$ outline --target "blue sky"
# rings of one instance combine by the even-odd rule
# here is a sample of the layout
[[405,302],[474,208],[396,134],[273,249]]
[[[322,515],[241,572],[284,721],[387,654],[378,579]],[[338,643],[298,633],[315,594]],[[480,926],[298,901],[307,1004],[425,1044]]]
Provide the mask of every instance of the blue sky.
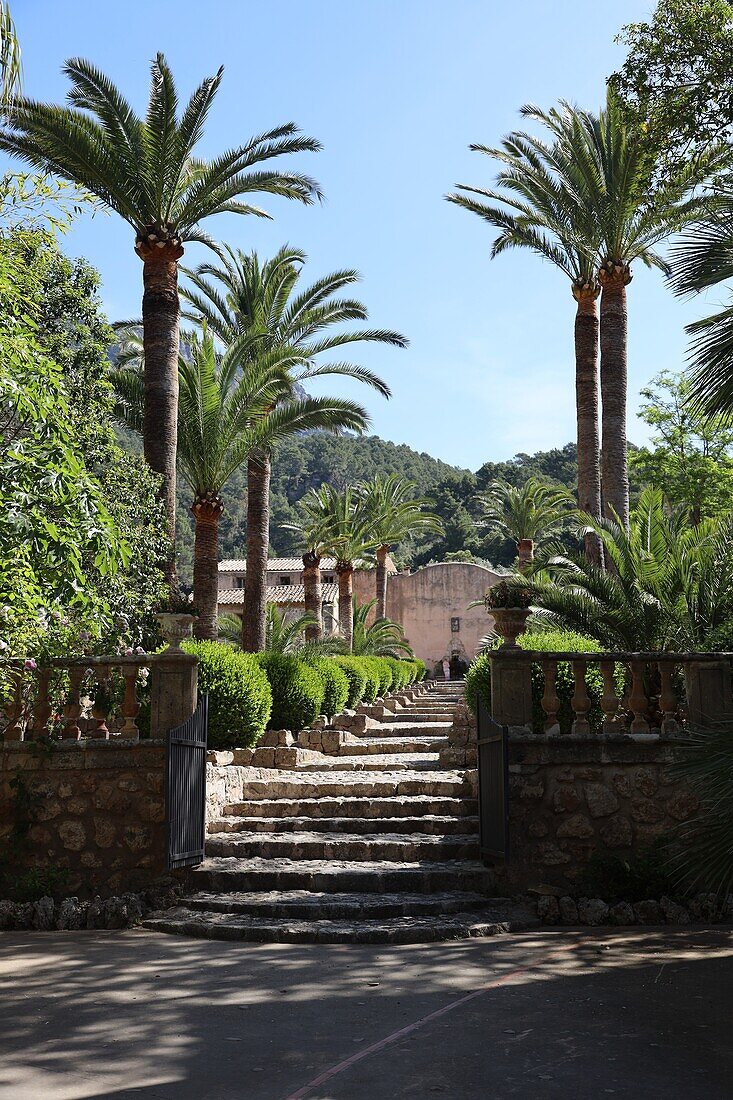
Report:
[[[226,72],[200,151],[211,156],[288,119],[321,140],[325,150],[290,161],[319,179],[326,195],[323,205],[307,208],[275,198],[264,203],[275,221],[221,215],[206,226],[220,240],[268,255],[286,241],[306,249],[312,276],[341,267],[355,267],[364,275],[360,291],[375,325],[400,329],[411,340],[408,351],[366,346],[359,360],[381,373],[394,391],[391,402],[335,380],[330,386],[367,402],[376,434],[474,470],[485,461],[564,444],[574,438],[573,303],[565,277],[536,257],[515,253],[489,261],[491,230],[478,220],[441,199],[457,182],[487,184],[493,174],[490,159],[467,150],[470,141],[492,144],[521,123],[517,109],[529,100],[547,108],[563,97],[596,110],[604,95],[604,81],[623,55],[613,39],[623,23],[645,18],[653,4],[634,0],[580,7],[570,0],[526,0],[520,5],[484,0],[282,0],[275,3],[226,0],[156,0],[89,4],[88,0],[16,0],[11,6],[23,47],[25,91],[37,99],[60,100],[67,87],[60,66],[68,56],[83,55],[105,70],[142,111],[146,101],[149,58],[157,49],[167,54],[183,97],[222,63]],[[705,307],[673,300],[660,275],[637,266],[630,291],[629,438],[641,443],[647,430],[634,416],[639,390],[659,369],[680,369],[685,353],[684,325]],[[62,244],[71,255],[85,255],[101,272],[103,300],[111,320],[140,315],[141,273],[130,228],[115,215],[79,222]],[[199,249],[188,248],[187,263],[204,258]]]

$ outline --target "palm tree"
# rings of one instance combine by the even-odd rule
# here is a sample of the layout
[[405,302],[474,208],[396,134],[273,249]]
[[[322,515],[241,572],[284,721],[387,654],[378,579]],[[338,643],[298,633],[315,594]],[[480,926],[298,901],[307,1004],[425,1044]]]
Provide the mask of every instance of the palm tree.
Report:
[[0,103],[7,103],[20,89],[22,71],[21,66],[21,53],[16,31],[8,3],[4,0],[0,0]]
[[[323,400],[287,401],[291,386],[288,370],[299,358],[288,347],[269,351],[260,348],[258,358],[252,358],[249,338],[240,336],[220,357],[216,354],[213,337],[205,327],[202,337],[186,333],[185,342],[188,355],[179,357],[180,398],[179,405],[179,467],[193,497],[191,509],[195,519],[194,565],[194,602],[198,610],[197,637],[209,639],[217,636],[218,568],[218,531],[223,508],[221,492],[227,481],[248,459],[253,450],[272,445],[289,434],[316,429],[330,423],[333,416],[344,411]],[[138,369],[120,367],[112,372],[112,381],[118,396],[118,414],[132,429],[142,426],[144,381],[140,365],[143,350],[135,333],[123,335],[125,346],[122,358]],[[273,406],[277,406],[275,415],[267,415]],[[360,414],[353,423],[361,424]]]
[[[679,296],[698,293],[728,281],[733,277],[733,195],[728,193],[718,197],[704,218],[694,225],[672,248],[670,254],[672,287]],[[733,304],[687,326],[687,333],[693,337],[690,350],[690,402],[700,414],[712,418],[720,416],[730,418],[733,413]]]
[[494,481],[479,499],[483,512],[483,525],[496,529],[502,536],[516,542],[519,570],[526,570],[534,559],[535,546],[547,542],[566,522],[573,503],[569,493],[564,489],[546,484],[531,476],[519,488],[502,481]]
[[[299,281],[306,258],[304,252],[284,245],[272,259],[261,262],[257,255],[225,247],[220,264],[203,264],[194,272],[187,272],[191,285],[182,291],[189,306],[186,316],[205,321],[225,345],[245,333],[257,338],[257,349],[296,348],[302,365],[291,372],[292,394],[288,400],[295,401],[301,382],[326,375],[345,375],[366,383],[388,398],[390,391],[382,380],[366,368],[346,362],[322,362],[322,357],[332,350],[351,343],[370,341],[404,347],[407,341],[397,332],[363,328],[334,330],[334,326],[368,317],[365,306],[355,299],[335,297],[360,279],[355,270],[336,271],[301,289]],[[269,546],[269,495],[271,472],[271,449],[263,447],[251,455],[248,467],[247,534],[247,583],[245,588],[242,644],[245,650],[258,651],[264,646],[267,562]],[[328,430],[336,431],[356,426],[355,407],[351,402],[330,402],[335,411]],[[358,431],[368,423],[364,413]],[[274,405],[271,416],[279,411]]]
[[601,464],[603,515],[629,526],[629,496],[626,421],[627,391],[627,287],[632,277],[631,265],[636,259],[666,272],[668,266],[654,248],[700,215],[705,203],[695,190],[728,163],[729,153],[721,148],[711,148],[665,172],[659,172],[661,153],[644,140],[615,93],[609,88],[605,108],[596,115],[562,103],[560,110],[545,112],[531,106],[522,113],[550,128],[557,142],[575,162],[577,187],[591,223],[597,227],[592,246],[599,256],[598,280],[601,286],[600,317],[600,373],[602,408]]
[[354,598],[353,615],[352,653],[357,656],[385,656],[397,658],[414,657],[413,651],[404,637],[404,632],[401,625],[385,617],[378,616],[370,626],[366,624],[377,602],[376,598],[363,605],[359,605]]
[[436,515],[426,510],[428,499],[415,497],[416,486],[413,481],[395,474],[385,476],[377,474],[371,482],[360,483],[356,490],[363,498],[365,508],[371,517],[370,524],[371,539],[376,545],[376,619],[384,619],[386,615],[387,577],[387,558],[391,549],[410,535],[422,533],[441,533],[443,524]]
[[172,545],[166,572],[174,583],[175,501],[179,333],[178,264],[187,241],[214,242],[198,227],[205,218],[224,212],[269,216],[240,198],[250,192],[264,192],[309,203],[319,196],[318,186],[307,176],[259,168],[262,163],[286,154],[320,149],[318,141],[300,135],[292,122],[275,128],[208,162],[194,155],[224,71],[204,80],[179,116],[175,82],[164,56],[159,53],[151,68],[151,84],[147,114],[140,119],[115,85],[89,62],[78,58],[67,61],[64,71],[72,83],[66,107],[17,96],[5,107],[0,149],[81,186],[126,220],[135,231],[135,250],[143,263],[143,322],[145,353],[145,408],[143,432],[145,460],[160,474]]
[[[599,323],[597,301],[601,289],[596,275],[600,242],[598,229],[591,218],[578,185],[578,168],[570,144],[556,139],[552,144],[525,132],[515,132],[504,138],[500,149],[474,144],[470,149],[486,154],[503,166],[492,189],[458,184],[459,192],[448,195],[446,199],[476,214],[500,232],[491,248],[492,259],[511,248],[526,248],[552,263],[568,278],[576,306],[574,332],[578,472],[577,477],[578,505],[583,511],[598,517],[601,513],[600,438],[599,425]],[[594,538],[588,537],[586,551],[592,560],[599,561],[600,546]],[[571,117],[564,116],[561,121],[570,127]]]
[[364,506],[363,498],[350,486],[339,492],[327,483],[305,495],[301,502],[305,528],[315,535],[316,543],[323,551],[336,558],[339,594],[339,631],[347,650],[351,651],[353,631],[353,574],[355,561],[362,558],[375,548],[370,525],[371,518]]
[[323,636],[321,561],[327,552],[327,525],[321,512],[308,507],[311,498],[307,497],[301,501],[302,518],[300,522],[291,524],[283,524],[283,529],[295,532],[300,536],[301,544],[305,546],[302,556],[303,566],[304,596],[305,612],[311,616],[311,621],[305,631],[306,639],[309,643],[317,643]]

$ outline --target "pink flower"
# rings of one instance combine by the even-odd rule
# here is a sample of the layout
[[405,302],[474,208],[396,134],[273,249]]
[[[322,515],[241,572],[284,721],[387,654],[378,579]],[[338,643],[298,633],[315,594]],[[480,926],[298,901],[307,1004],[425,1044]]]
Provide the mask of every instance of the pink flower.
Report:
[[134,653],[133,649],[130,647],[128,647],[123,650],[124,655],[128,656],[132,656]]
[[32,658],[29,658],[24,661],[24,668],[27,670],[34,670],[37,668],[37,664],[36,660]]

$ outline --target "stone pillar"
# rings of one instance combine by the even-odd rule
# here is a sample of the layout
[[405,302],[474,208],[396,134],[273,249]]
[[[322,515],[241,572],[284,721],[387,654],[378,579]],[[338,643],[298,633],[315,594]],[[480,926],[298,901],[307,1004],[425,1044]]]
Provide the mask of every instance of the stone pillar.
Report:
[[531,664],[528,659],[519,659],[510,652],[505,654],[498,652],[491,656],[491,710],[493,719],[500,724],[510,727],[521,727],[531,731],[532,721]]
[[184,723],[197,707],[197,657],[184,653],[163,654],[155,658],[151,666],[151,738],[165,738],[169,730]]
[[692,661],[685,665],[685,671],[688,711],[688,723],[691,728],[708,728],[733,720],[733,694],[731,686],[731,665],[729,661],[722,659]]

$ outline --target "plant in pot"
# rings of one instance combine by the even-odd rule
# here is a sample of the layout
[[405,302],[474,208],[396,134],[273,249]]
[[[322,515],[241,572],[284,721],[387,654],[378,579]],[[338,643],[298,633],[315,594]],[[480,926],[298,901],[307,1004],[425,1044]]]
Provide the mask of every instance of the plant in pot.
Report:
[[493,618],[496,629],[503,640],[500,649],[517,648],[516,639],[524,631],[526,622],[530,614],[531,590],[525,581],[508,579],[499,582],[491,586],[486,593],[485,602],[486,609]]
[[192,594],[178,592],[167,599],[161,606],[156,618],[163,636],[168,645],[164,653],[183,653],[180,642],[191,637],[193,624],[198,619],[197,610],[193,604]]

